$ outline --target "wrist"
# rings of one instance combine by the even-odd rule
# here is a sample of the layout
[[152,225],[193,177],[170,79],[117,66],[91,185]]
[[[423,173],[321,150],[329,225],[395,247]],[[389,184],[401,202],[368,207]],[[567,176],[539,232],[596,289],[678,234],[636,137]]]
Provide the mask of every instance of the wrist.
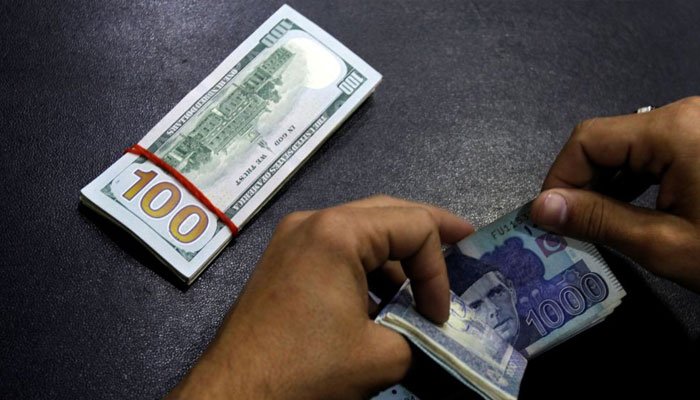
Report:
[[263,372],[254,362],[248,363],[235,362],[244,354],[237,354],[235,359],[231,358],[227,359],[223,356],[224,352],[213,346],[202,356],[179,384],[170,392],[166,398],[171,400],[190,399],[228,399],[232,398],[241,399],[249,399],[272,398],[266,389],[270,387],[264,379]]

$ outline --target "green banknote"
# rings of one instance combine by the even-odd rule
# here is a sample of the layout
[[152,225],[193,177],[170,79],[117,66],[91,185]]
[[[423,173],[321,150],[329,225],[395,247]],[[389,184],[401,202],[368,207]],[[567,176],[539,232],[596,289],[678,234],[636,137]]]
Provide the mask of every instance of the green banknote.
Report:
[[[206,78],[168,113],[139,143],[182,174],[240,228],[268,201],[280,187],[329,136],[373,91],[381,80],[381,75],[361,59],[316,25],[285,4],[267,20]],[[144,243],[185,282],[191,283],[233,237],[230,229],[175,178],[145,158],[132,154],[126,154],[81,190],[81,201],[125,228]]]

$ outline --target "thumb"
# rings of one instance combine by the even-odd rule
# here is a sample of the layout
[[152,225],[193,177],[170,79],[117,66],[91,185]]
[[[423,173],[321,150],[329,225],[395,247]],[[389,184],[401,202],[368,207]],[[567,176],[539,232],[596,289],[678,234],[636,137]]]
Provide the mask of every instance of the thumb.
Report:
[[586,241],[602,243],[615,247],[632,247],[641,241],[643,232],[638,229],[639,225],[640,213],[645,214],[643,210],[592,191],[576,189],[553,189],[541,193],[533,203],[531,209],[531,216],[532,222],[544,228],[566,236],[570,236]]
[[533,202],[531,209],[531,218],[534,223],[545,229],[564,235],[583,240],[607,245],[631,257],[654,272],[665,272],[664,276],[671,271],[658,271],[662,266],[675,256],[674,251],[688,231],[687,221],[676,216],[645,208],[637,207],[591,191],[579,189],[562,189],[558,188],[543,192]]

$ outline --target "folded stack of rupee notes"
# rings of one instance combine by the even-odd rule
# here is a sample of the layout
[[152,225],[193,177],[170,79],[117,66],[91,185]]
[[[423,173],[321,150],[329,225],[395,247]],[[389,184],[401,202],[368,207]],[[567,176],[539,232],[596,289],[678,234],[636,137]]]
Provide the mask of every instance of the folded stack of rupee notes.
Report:
[[[408,281],[377,317],[377,322],[401,333],[452,375],[487,399],[516,399],[528,358],[534,357],[602,321],[619,305],[625,292],[597,250],[594,245],[541,230],[530,222],[528,203],[484,227],[445,251],[451,294],[450,318],[442,326],[432,323],[417,312]],[[378,394],[374,399],[385,400],[400,392],[404,398],[417,398],[400,385]]]

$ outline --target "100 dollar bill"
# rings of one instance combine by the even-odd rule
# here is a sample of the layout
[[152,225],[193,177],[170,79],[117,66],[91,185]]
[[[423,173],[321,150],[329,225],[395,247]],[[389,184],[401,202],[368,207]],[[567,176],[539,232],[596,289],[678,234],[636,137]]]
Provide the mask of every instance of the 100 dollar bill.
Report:
[[[185,176],[240,229],[320,145],[373,91],[381,79],[381,75],[332,37],[285,4],[235,50],[203,81],[171,110],[139,143]],[[124,227],[143,242],[187,283],[191,283],[233,236],[230,230],[208,209],[169,174],[146,159],[132,154],[126,154],[81,191],[81,201]]]

